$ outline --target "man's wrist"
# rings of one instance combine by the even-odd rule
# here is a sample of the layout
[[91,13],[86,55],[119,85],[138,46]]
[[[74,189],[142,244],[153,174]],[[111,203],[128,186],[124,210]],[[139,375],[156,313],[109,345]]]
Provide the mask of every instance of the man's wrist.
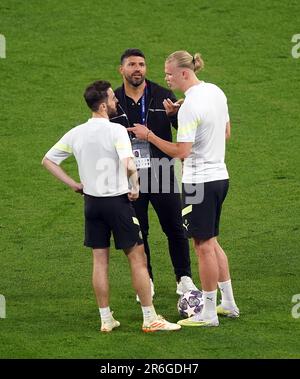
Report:
[[71,178],[70,178],[66,184],[68,184],[68,185],[71,189],[75,189],[77,184],[77,182]]
[[140,186],[139,188],[139,184],[134,184],[136,185],[132,185],[130,189],[130,191],[135,192],[139,192]]
[[147,133],[146,139],[147,139],[148,142],[149,140],[149,136],[152,134],[154,134],[150,129]]

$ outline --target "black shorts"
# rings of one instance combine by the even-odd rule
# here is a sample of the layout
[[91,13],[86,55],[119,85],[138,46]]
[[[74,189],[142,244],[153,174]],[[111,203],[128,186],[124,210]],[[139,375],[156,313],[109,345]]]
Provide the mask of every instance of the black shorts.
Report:
[[[188,238],[195,238],[205,240],[219,235],[219,225],[222,206],[228,191],[229,185],[229,179],[221,180],[204,183],[194,184],[182,184],[182,192],[183,210],[182,208],[183,224],[185,233]],[[192,195],[192,188],[195,192],[195,195]],[[194,200],[198,197],[198,201]]]
[[140,229],[139,223],[136,217],[134,209],[126,194],[121,196],[109,197],[95,197],[88,195],[84,195],[85,205],[84,211],[85,215],[85,238],[84,245],[93,248],[106,248],[110,246],[111,231],[113,234],[116,249],[126,249],[138,244],[138,245],[143,244],[142,235]]

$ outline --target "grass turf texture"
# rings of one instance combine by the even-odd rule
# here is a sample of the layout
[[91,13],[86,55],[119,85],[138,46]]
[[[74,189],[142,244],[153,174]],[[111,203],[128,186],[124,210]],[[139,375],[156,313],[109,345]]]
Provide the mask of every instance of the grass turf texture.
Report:
[[[300,319],[291,318],[292,296],[299,292],[299,84],[300,61],[291,57],[292,35],[300,32],[297,17],[300,10],[299,2],[259,1],[169,1],[42,1],[19,2],[2,0],[0,6],[0,31],[7,39],[7,59],[0,59],[1,210],[0,215],[0,293],[6,296],[8,318],[0,320],[0,358],[300,358],[299,335]],[[231,178],[231,188],[223,210],[220,240],[230,259],[235,295],[242,313],[240,320],[220,320],[220,327],[204,330],[185,328],[176,333],[146,335],[141,332],[141,313],[130,285],[129,267],[122,252],[111,251],[110,278],[112,293],[111,306],[122,326],[108,336],[99,333],[98,313],[91,286],[91,253],[82,246],[83,226],[82,199],[51,177],[40,165],[44,153],[70,128],[86,120],[90,116],[81,96],[85,86],[92,81],[100,78],[110,80],[115,88],[121,82],[117,70],[120,55],[127,47],[138,47],[145,51],[148,64],[148,78],[163,84],[164,57],[175,50],[200,51],[207,65],[201,76],[204,80],[218,84],[228,96],[233,131],[227,150],[227,162]],[[175,285],[165,239],[154,212],[150,209],[151,227],[150,239],[156,282],[156,308],[172,321],[177,321]],[[69,173],[76,175],[74,160],[70,159],[63,166]],[[191,252],[194,277],[199,284],[195,255]]]

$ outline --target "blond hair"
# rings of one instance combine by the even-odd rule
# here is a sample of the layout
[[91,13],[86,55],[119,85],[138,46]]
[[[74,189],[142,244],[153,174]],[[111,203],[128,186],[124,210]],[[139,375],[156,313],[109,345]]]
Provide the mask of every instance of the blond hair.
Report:
[[200,53],[196,53],[192,56],[191,54],[186,51],[176,51],[168,56],[166,60],[166,62],[175,62],[177,67],[184,68],[188,68],[194,71],[195,73],[203,69],[204,65],[204,62],[202,58]]

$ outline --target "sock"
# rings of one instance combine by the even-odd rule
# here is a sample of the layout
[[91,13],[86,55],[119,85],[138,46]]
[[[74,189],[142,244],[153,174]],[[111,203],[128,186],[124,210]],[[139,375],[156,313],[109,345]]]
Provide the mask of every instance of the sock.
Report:
[[148,323],[153,321],[153,320],[157,318],[157,315],[155,309],[153,305],[149,306],[141,306],[143,315],[143,319],[144,323]]
[[103,320],[110,320],[111,318],[111,313],[109,305],[108,307],[103,308],[99,308],[99,313],[102,321]]
[[216,317],[217,316],[216,307],[217,293],[217,289],[213,291],[203,291],[203,297],[204,303],[203,308],[201,314],[201,318],[206,319],[211,319]]
[[236,307],[236,304],[234,299],[231,281],[230,278],[228,281],[222,282],[218,282],[219,290],[220,288],[222,298],[221,303],[222,306],[225,307],[229,308]]

